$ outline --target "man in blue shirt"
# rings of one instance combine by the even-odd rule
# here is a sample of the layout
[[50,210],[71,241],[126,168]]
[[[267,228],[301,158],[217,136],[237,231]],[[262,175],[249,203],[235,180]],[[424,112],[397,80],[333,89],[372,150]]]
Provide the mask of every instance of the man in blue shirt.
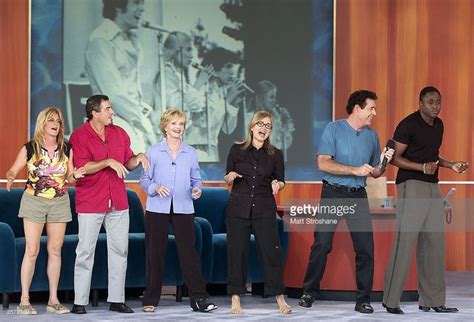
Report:
[[[346,109],[348,118],[329,123],[323,132],[317,154],[317,161],[319,168],[323,173],[323,185],[321,195],[321,207],[318,216],[325,224],[318,224],[315,229],[314,238],[303,286],[304,293],[299,302],[300,306],[307,308],[311,307],[320,289],[320,282],[324,273],[327,257],[331,250],[334,233],[340,219],[346,219],[351,235],[356,255],[356,280],[358,289],[355,310],[361,313],[373,313],[373,309],[370,303],[370,292],[372,288],[374,267],[374,246],[371,220],[366,190],[366,178],[369,174],[375,178],[383,174],[385,167],[381,166],[383,158],[387,158],[387,162],[391,161],[394,149],[385,149],[381,154],[379,141],[377,133],[369,127],[376,114],[376,93],[366,90],[358,90],[350,95]],[[348,209],[345,213],[341,215],[340,209]]]

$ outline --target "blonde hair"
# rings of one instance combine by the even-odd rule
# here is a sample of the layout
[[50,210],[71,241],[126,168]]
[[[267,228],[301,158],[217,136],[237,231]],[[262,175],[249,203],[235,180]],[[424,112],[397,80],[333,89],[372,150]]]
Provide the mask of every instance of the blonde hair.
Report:
[[[258,122],[262,120],[266,117],[269,117],[273,124],[273,119],[271,114],[269,112],[265,111],[258,111],[256,112],[255,112],[251,120],[248,125],[247,130],[247,135],[245,140],[240,142],[235,142],[236,144],[240,144],[242,145],[241,150],[245,150],[252,145],[253,135],[252,131],[251,130],[256,124]],[[263,145],[264,150],[268,153],[268,154],[273,155],[276,151],[275,147],[271,144],[270,136],[270,134],[264,142]]]
[[192,40],[190,36],[185,33],[177,31],[174,31],[169,34],[164,43],[163,49],[165,61],[171,61],[174,59],[178,58],[180,52],[180,48],[186,43],[190,43],[192,46]]
[[45,126],[48,120],[56,114],[60,120],[60,127],[56,139],[59,156],[59,160],[61,161],[64,159],[65,155],[66,146],[64,138],[64,119],[62,114],[59,108],[55,107],[47,107],[41,111],[38,115],[35,128],[33,139],[33,148],[36,158],[39,158],[41,154],[41,148],[45,141],[46,135],[45,130]]
[[182,110],[176,109],[167,109],[162,113],[160,121],[160,129],[161,131],[164,135],[166,138],[166,128],[170,121],[174,118],[183,118],[185,123],[184,125],[186,128],[186,115]]

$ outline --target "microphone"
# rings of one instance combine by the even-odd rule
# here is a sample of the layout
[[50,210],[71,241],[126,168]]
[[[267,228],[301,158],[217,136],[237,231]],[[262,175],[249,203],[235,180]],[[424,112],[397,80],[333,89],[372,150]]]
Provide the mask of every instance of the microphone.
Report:
[[173,160],[172,165],[173,166],[177,165],[176,164]]
[[251,93],[253,94],[256,92],[251,88],[247,85],[248,84],[242,82],[242,85],[244,88],[245,89]]
[[[192,62],[191,65],[194,68],[200,70],[204,70],[204,67],[199,64],[196,62]],[[243,82],[241,83],[242,87],[251,93],[255,93],[255,91],[246,84]],[[217,77],[217,76],[214,71],[210,76]]]
[[144,28],[153,30],[159,32],[171,33],[172,32],[159,25],[148,22],[150,21],[143,20],[141,26]]
[[[387,142],[386,146],[387,150],[390,149],[394,149],[395,147],[395,141],[391,139],[390,138]],[[380,166],[380,168],[382,172],[385,171],[387,164],[388,159],[384,156],[383,160]]]

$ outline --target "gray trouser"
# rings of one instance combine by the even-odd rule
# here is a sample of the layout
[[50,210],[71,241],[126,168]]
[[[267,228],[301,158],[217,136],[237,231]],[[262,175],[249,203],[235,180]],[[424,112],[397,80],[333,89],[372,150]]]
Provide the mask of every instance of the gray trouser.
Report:
[[106,230],[107,240],[108,268],[108,302],[124,303],[125,299],[125,281],[127,266],[129,221],[129,209],[118,211],[114,210],[107,213],[78,213],[79,235],[78,233],[79,241],[76,250],[76,256],[74,276],[74,285],[75,297],[74,304],[81,305],[87,305],[89,302],[89,297],[96,245],[100,229],[103,223]]
[[389,263],[385,273],[383,301],[388,307],[397,308],[400,304],[400,299],[410,264],[415,243],[417,243],[416,255],[418,276],[419,305],[433,307],[445,305],[445,243],[443,213],[443,202],[438,184],[414,180],[409,180],[397,185],[397,230]]

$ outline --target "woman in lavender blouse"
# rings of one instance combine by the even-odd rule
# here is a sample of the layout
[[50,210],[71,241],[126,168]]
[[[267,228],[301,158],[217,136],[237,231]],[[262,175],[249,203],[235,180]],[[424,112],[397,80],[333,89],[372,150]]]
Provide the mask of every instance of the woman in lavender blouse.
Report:
[[186,121],[185,115],[181,110],[173,109],[168,109],[161,115],[160,128],[165,137],[161,142],[150,147],[147,154],[151,166],[142,176],[140,180],[141,187],[147,194],[145,222],[146,265],[146,288],[143,300],[143,312],[154,312],[160,298],[164,271],[164,261],[167,249],[168,231],[168,225],[172,225],[175,236],[179,260],[184,279],[190,294],[190,305],[194,311],[207,312],[214,310],[218,307],[210,302],[206,289],[206,282],[200,270],[201,264],[200,258],[195,249],[194,213],[193,200],[200,197],[202,184],[196,150],[182,141]]

